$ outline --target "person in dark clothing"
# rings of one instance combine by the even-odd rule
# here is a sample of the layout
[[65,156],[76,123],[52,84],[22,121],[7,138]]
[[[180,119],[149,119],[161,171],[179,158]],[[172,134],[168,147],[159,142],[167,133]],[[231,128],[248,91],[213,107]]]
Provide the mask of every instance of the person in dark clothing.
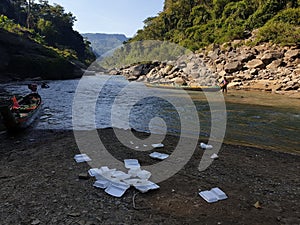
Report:
[[227,93],[227,86],[229,82],[228,81],[226,77],[224,75],[222,82],[220,84],[221,89],[224,94],[224,92]]
[[33,93],[37,92],[37,84],[31,83],[33,84],[29,84],[28,87]]

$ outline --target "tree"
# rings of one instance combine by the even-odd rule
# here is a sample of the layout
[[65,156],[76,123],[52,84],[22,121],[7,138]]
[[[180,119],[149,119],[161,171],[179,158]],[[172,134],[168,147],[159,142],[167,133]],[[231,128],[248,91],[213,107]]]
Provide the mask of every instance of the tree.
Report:
[[27,18],[26,20],[27,28],[30,29],[33,18],[33,16],[31,12],[31,9],[34,2],[34,0],[27,0]]

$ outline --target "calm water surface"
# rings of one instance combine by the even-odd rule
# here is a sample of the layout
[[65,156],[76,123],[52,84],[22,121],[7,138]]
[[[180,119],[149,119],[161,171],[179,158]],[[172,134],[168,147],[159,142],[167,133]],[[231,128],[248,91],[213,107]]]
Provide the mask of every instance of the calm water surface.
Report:
[[[182,102],[182,109],[189,110],[189,105],[185,104],[187,96],[182,91],[148,88],[141,83],[132,82],[130,83],[120,76],[92,76],[84,78],[85,82],[84,86],[80,90],[76,90],[79,80],[52,81],[47,82],[51,88],[38,90],[44,101],[42,113],[35,129],[73,129],[72,118],[72,106],[75,93],[80,95],[76,99],[85,104],[89,102],[95,101],[91,96],[96,96],[96,108],[95,120],[92,125],[87,118],[86,110],[82,112],[82,129],[90,129],[91,127],[104,128],[112,126],[122,128],[128,128],[127,120],[129,122],[129,126],[137,130],[149,132],[149,124],[154,117],[162,118],[167,127],[167,132],[180,135],[181,126],[180,117],[175,107],[163,98],[151,97],[151,92],[154,93],[160,92],[161,96],[167,96]],[[278,95],[259,92],[254,92],[230,91],[225,97],[226,102],[227,124],[225,139],[226,143],[240,144],[296,153],[300,154],[300,99],[292,99]],[[188,96],[192,99],[196,107],[200,121],[199,125],[201,129],[200,136],[205,137],[209,137],[210,133],[210,119],[211,115],[210,106],[204,94],[200,92],[188,92]],[[29,93],[25,82],[21,83],[11,83],[2,85],[8,92],[22,94]],[[157,133],[164,130],[161,122],[152,125]],[[124,118],[124,112],[130,110],[130,115],[128,119]],[[115,121],[110,120],[113,114]],[[186,122],[190,118],[185,118]],[[193,130],[188,131],[193,133]]]

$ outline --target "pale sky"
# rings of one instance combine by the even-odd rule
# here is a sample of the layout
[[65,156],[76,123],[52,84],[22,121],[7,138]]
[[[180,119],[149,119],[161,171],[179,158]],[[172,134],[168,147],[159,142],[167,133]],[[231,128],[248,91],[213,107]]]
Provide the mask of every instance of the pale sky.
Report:
[[132,37],[136,32],[139,29],[143,28],[143,21],[147,18],[156,15],[163,10],[164,0],[49,0],[49,4],[56,3],[64,7],[66,12],[72,12],[77,20],[73,28],[81,33],[115,33],[124,34],[128,37]]

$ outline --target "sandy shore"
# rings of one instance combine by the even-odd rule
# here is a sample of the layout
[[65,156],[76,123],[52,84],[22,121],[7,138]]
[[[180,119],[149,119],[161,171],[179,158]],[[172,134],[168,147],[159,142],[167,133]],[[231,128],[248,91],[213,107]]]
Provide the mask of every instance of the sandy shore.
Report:
[[[188,164],[174,176],[160,183],[160,189],[143,194],[131,188],[120,198],[111,197],[102,190],[92,187],[94,179],[79,179],[78,175],[85,172],[91,167],[86,163],[77,164],[73,159],[74,155],[79,153],[72,131],[40,131],[28,130],[23,134],[12,136],[2,133],[0,137],[0,178],[1,182],[0,191],[0,224],[170,224],[300,224],[299,200],[300,188],[299,172],[300,166],[300,156],[254,148],[238,146],[223,145],[218,158],[207,170],[201,172],[197,169],[203,153],[199,147],[196,148],[194,154]],[[148,156],[149,152],[139,152],[127,149],[115,137],[112,129],[98,130],[100,137],[115,158],[121,160],[134,157],[138,158],[142,165],[150,165],[158,162]],[[214,187],[219,187],[228,195],[228,199],[211,204],[205,202],[197,193],[201,190],[208,190]],[[171,154],[178,142],[178,137],[167,136],[163,142],[166,146],[160,151]],[[262,208],[258,209],[253,206],[258,200]],[[148,134],[138,133],[138,137],[145,138]]]

